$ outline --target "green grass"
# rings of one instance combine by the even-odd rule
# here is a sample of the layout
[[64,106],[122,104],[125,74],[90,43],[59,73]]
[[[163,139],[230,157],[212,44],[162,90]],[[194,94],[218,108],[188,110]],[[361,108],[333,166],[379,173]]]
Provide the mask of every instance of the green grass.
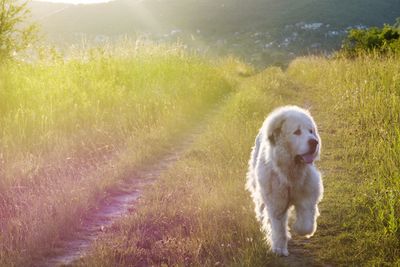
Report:
[[398,58],[381,58],[365,57],[356,60],[312,58],[304,58],[295,60],[285,73],[277,69],[269,69],[245,80],[239,85],[239,90],[222,109],[182,161],[162,177],[158,183],[145,193],[135,212],[117,224],[98,241],[91,254],[78,264],[84,266],[136,266],[140,265],[169,266],[253,266],[284,265],[285,262],[269,253],[254,217],[252,202],[244,187],[248,156],[257,131],[268,112],[278,105],[295,104],[310,108],[319,126],[323,142],[322,160],[318,165],[323,174],[325,187],[324,199],[320,205],[321,212],[317,233],[305,245],[308,255],[315,264],[330,264],[342,266],[381,265],[399,265],[399,177],[398,173],[399,145],[399,67]]
[[111,55],[105,50],[91,50],[90,56],[73,59],[65,63],[58,58],[33,64],[13,63],[4,66],[0,71],[0,228],[0,266],[18,266],[27,265],[52,247],[61,237],[69,235],[85,213],[97,204],[119,180],[126,178],[137,168],[158,157],[182,135],[197,120],[235,86],[235,81],[217,65],[224,65],[229,69],[229,62],[211,64],[200,58],[183,54],[179,48],[165,48],[151,47],[125,51]]
[[224,106],[184,158],[157,183],[144,193],[144,197],[133,214],[111,229],[103,241],[98,244],[93,255],[84,261],[81,265],[100,266],[158,266],[163,265],[213,266],[219,264],[231,266],[259,266],[265,263],[273,264],[280,263],[278,259],[267,253],[267,248],[254,217],[252,204],[248,195],[244,190],[244,175],[252,143],[260,122],[273,105],[266,90],[276,90],[281,83],[275,79],[275,75],[282,75],[279,69],[270,69],[265,74],[250,78],[260,84],[266,83],[267,89],[252,86],[245,82],[238,91]]
[[[382,58],[371,56],[365,56],[355,60],[326,60],[319,58],[308,58],[295,61],[289,69],[289,78],[308,88],[308,96],[312,97],[324,127],[323,139],[328,141],[329,154],[326,162],[321,165],[327,169],[325,180],[330,189],[326,191],[324,206],[326,216],[321,216],[322,224],[327,224],[321,232],[321,243],[326,244],[320,247],[319,255],[323,260],[342,265],[398,265],[400,253],[400,145],[400,96],[399,77],[400,65],[397,56]],[[337,203],[328,203],[330,199]]]
[[[395,56],[384,58],[365,56],[353,60],[310,57],[296,59],[285,72],[272,67],[252,76],[251,68],[231,58],[216,63],[183,54],[177,49],[163,48],[132,52],[130,57],[117,50],[109,54],[101,49],[82,56],[83,60],[74,60],[64,63],[59,60],[37,64],[12,64],[0,70],[0,176],[0,210],[1,214],[0,265],[18,266],[31,264],[35,254],[38,258],[64,236],[70,235],[80,218],[112,189],[115,185],[139,167],[154,161],[177,141],[218,102],[222,106],[183,158],[146,191],[133,212],[110,228],[97,242],[89,255],[76,264],[86,266],[278,266],[286,263],[269,252],[254,216],[252,200],[244,188],[248,157],[257,132],[267,114],[275,107],[286,104],[296,104],[310,109],[319,127],[323,143],[322,157],[318,165],[323,174],[325,192],[316,234],[304,245],[314,263],[344,266],[398,265],[400,253],[400,164],[400,69],[399,58]],[[228,95],[227,101],[219,102],[221,98]]]

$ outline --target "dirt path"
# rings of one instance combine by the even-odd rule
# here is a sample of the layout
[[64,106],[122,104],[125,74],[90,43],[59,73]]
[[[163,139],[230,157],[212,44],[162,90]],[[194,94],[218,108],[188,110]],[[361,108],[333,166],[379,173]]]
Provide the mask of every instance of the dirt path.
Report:
[[[159,178],[161,174],[167,171],[189,150],[194,142],[204,131],[204,129],[213,116],[218,112],[219,108],[214,108],[211,112],[207,114],[201,122],[188,133],[182,141],[162,157],[153,163],[139,171],[124,183],[120,185],[113,195],[106,199],[98,209],[87,217],[82,223],[82,227],[77,231],[71,239],[62,242],[50,256],[34,266],[61,266],[70,265],[81,258],[87,253],[91,246],[105,230],[122,217],[129,213],[135,206],[138,199],[141,195],[144,188],[153,184]],[[289,248],[290,256],[281,258],[284,264],[290,266],[322,266],[313,261],[313,257],[308,248],[304,248],[310,240],[300,237],[294,235],[289,242]]]
[[315,266],[322,266],[314,261],[310,251],[308,250],[310,249],[305,248],[306,244],[311,241],[307,238],[295,236],[289,241],[288,245],[289,253],[290,253],[288,257],[283,257],[283,261],[286,265],[296,267],[303,267],[308,266],[306,267]]
[[[319,262],[315,259],[315,255],[313,255],[315,248],[309,245],[313,242],[321,242],[320,238],[318,238],[323,224],[321,216],[317,221],[317,233],[309,239],[304,237],[299,236],[292,232],[292,239],[288,242],[289,256],[283,258],[283,262],[288,266],[293,267],[325,266],[327,267],[332,265]],[[322,201],[318,206],[322,216],[325,216],[326,203],[329,196],[326,191],[326,177],[331,177],[331,170],[324,164],[327,162],[333,160],[325,155],[332,149],[326,137],[330,135],[324,130],[328,127],[323,123],[329,120],[322,118],[320,118],[321,114],[326,114],[324,111],[319,109],[320,107],[311,101],[309,97],[300,105],[304,107],[313,107],[312,113],[313,113],[318,125],[320,135],[321,135],[323,144],[322,151],[322,155],[323,159],[317,163],[317,167],[322,173],[322,177],[325,189],[324,197]],[[302,88],[302,85],[295,85],[294,88]],[[290,221],[291,226],[294,221]]]
[[203,120],[186,135],[180,143],[170,150],[162,157],[152,164],[135,173],[136,174],[119,186],[115,193],[106,199],[92,214],[88,214],[87,218],[82,222],[82,226],[77,231],[71,239],[61,242],[57,248],[52,252],[52,256],[47,257],[42,262],[33,265],[48,267],[70,265],[86,254],[96,239],[110,226],[119,219],[130,212],[134,207],[144,188],[151,185],[153,183],[176,162],[189,150],[196,139],[204,130],[211,117],[217,113],[218,109],[215,108],[205,116]]

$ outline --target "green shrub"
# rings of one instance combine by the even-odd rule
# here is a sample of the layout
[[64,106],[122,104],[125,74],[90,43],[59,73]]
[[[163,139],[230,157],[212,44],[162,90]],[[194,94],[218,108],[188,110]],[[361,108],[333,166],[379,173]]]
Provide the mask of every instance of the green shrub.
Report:
[[348,34],[348,35],[343,42],[341,53],[345,55],[352,57],[363,53],[367,53],[376,52],[379,54],[386,54],[390,52],[396,52],[400,51],[400,29],[394,26],[384,25],[383,28],[374,27],[367,29],[352,29]]

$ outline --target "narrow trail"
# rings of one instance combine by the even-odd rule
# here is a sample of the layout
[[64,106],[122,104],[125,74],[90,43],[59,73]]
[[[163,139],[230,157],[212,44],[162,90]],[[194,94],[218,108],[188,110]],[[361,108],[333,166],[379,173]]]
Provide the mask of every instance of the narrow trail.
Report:
[[[315,235],[309,238],[303,237],[296,235],[292,230],[292,237],[288,244],[289,256],[283,258],[283,262],[288,266],[293,267],[300,267],[323,266],[330,266],[332,265],[322,263],[316,260],[314,255],[315,251],[310,246],[306,246],[318,237]],[[303,101],[301,106],[306,107],[314,107],[313,113],[318,114],[323,114],[314,103],[308,98]],[[325,187],[325,177],[329,175],[329,171],[322,162],[317,164],[317,168],[323,173],[322,179]],[[327,134],[325,131],[324,119],[317,118],[318,124],[319,132],[321,136],[326,136]],[[323,213],[325,202],[323,197],[323,201],[318,205],[322,216],[324,216],[324,211]],[[322,141],[323,143],[322,154],[326,153],[330,148],[325,145],[326,143],[324,138]],[[319,232],[318,228],[322,227],[320,217],[317,221],[317,236]],[[297,88],[302,88],[302,85],[293,85]],[[291,225],[295,222],[290,221],[289,225]],[[329,159],[325,158],[324,160],[326,161]],[[293,220],[293,217],[290,219]]]
[[[86,219],[82,222],[82,226],[76,232],[71,239],[61,242],[51,255],[39,263],[34,265],[39,267],[69,266],[84,256],[88,252],[92,245],[107,228],[111,227],[114,223],[133,210],[137,201],[142,194],[144,188],[150,186],[157,181],[160,176],[171,168],[175,163],[179,161],[184,154],[191,149],[191,146],[199,136],[203,133],[205,128],[211,120],[211,118],[217,114],[225,101],[221,101],[219,106],[213,108],[201,119],[199,123],[188,132],[182,140],[160,158],[151,164],[138,171],[130,178],[126,179],[124,183],[120,184],[114,194],[109,197],[100,205],[96,211],[88,215]],[[323,266],[313,260],[312,251],[305,247],[310,240],[305,238],[294,235],[289,242],[289,250],[290,256],[281,258],[284,265],[297,267],[306,266]]]
[[94,213],[88,215],[86,219],[82,222],[82,226],[78,229],[71,239],[61,242],[49,257],[34,265],[40,267],[49,267],[70,265],[84,256],[89,250],[91,246],[105,230],[118,220],[129,213],[135,206],[137,201],[142,194],[144,188],[150,186],[157,181],[161,174],[167,171],[190,149],[195,140],[199,137],[210,120],[219,110],[218,105],[216,108],[212,108],[194,128],[176,145],[161,157],[153,163],[136,172],[130,179],[126,179],[126,181],[118,186],[118,190],[101,204]]
[[306,267],[315,266],[322,266],[314,261],[310,251],[305,246],[309,241],[310,240],[304,237],[293,236],[291,240],[289,241],[288,245],[289,253],[290,253],[288,257],[283,257],[283,262],[288,266],[299,267],[308,266]]

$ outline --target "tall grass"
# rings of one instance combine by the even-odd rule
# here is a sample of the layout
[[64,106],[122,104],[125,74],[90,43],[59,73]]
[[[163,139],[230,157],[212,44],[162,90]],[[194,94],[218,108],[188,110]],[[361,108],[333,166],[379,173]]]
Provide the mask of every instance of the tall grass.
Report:
[[333,168],[336,175],[331,185],[335,188],[332,199],[343,204],[330,207],[336,210],[328,212],[332,215],[328,219],[334,220],[336,232],[330,232],[325,241],[327,245],[322,247],[321,256],[326,259],[341,264],[388,265],[399,265],[400,245],[400,98],[400,66],[398,56],[382,57],[365,55],[353,60],[344,59],[330,60],[319,58],[308,58],[296,60],[289,68],[289,78],[309,88],[307,93],[325,109],[324,113],[331,113],[324,118],[331,133],[326,137],[336,141],[334,152],[341,151],[335,158],[337,162]]
[[283,103],[278,99],[272,99],[271,92],[279,92],[281,86],[285,87],[282,72],[278,69],[271,69],[263,73],[247,79],[241,83],[238,91],[220,110],[203,134],[179,163],[174,168],[164,175],[156,185],[144,193],[144,197],[135,210],[129,217],[113,227],[95,248],[92,255],[80,263],[84,266],[260,266],[265,264],[278,265],[283,263],[269,252],[253,213],[252,203],[244,187],[248,157],[256,134],[266,114],[274,107]]
[[119,180],[131,177],[137,167],[152,161],[179,138],[203,114],[223,96],[232,93],[229,99],[185,157],[146,192],[134,213],[111,228],[94,248],[91,255],[81,261],[80,265],[101,266],[191,265],[196,266],[256,266],[285,264],[282,260],[269,253],[254,215],[251,199],[244,189],[247,162],[254,138],[267,113],[277,106],[285,104],[297,104],[310,109],[319,126],[323,142],[322,160],[318,165],[323,172],[325,192],[316,234],[305,245],[308,255],[315,264],[326,263],[337,265],[399,265],[400,207],[400,93],[400,65],[396,56],[384,57],[365,56],[352,60],[341,58],[331,60],[311,57],[294,60],[285,73],[275,67],[249,77],[249,67],[233,59],[211,63],[183,53],[178,49],[163,48],[135,50],[124,50],[111,52],[100,49],[78,55],[81,59],[64,62],[61,56],[40,64],[11,64],[0,70],[0,210],[0,265],[18,266],[31,264],[35,255],[42,255],[65,235],[69,235],[81,217],[111,190]]
[[296,104],[310,109],[318,124],[323,143],[321,162],[317,163],[323,174],[325,189],[324,199],[320,205],[321,215],[318,220],[318,230],[311,239],[303,243],[305,255],[297,258],[300,266],[331,264],[340,266],[383,265],[398,265],[400,252],[399,239],[400,190],[399,183],[399,116],[400,112],[399,91],[400,65],[397,57],[385,58],[366,56],[354,60],[340,59],[330,60],[316,57],[300,58],[292,63],[286,73],[274,68],[245,79],[239,85],[239,89],[182,161],[162,177],[161,181],[145,194],[134,213],[111,229],[97,244],[90,255],[79,264],[85,266],[175,266],[275,266],[287,263],[269,253],[254,215],[252,203],[244,188],[248,157],[255,136],[267,113],[277,106],[285,104]]
[[192,124],[224,95],[232,90],[233,82],[215,66],[195,56],[186,55],[178,48],[148,48],[139,50],[135,46],[135,50],[122,50],[114,55],[103,49],[91,50],[83,54],[79,59],[75,58],[65,61],[60,56],[34,64],[24,63],[9,63],[0,70],[0,266],[16,266],[29,265],[35,256],[39,256],[50,248],[62,237],[70,234],[86,211],[93,208],[120,179],[130,178],[135,169],[156,157],[170,145]]

